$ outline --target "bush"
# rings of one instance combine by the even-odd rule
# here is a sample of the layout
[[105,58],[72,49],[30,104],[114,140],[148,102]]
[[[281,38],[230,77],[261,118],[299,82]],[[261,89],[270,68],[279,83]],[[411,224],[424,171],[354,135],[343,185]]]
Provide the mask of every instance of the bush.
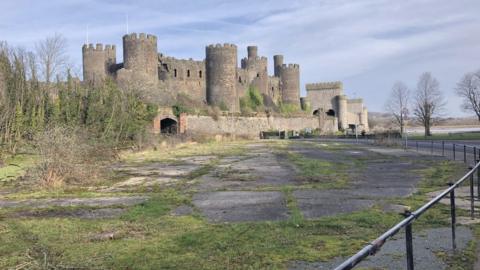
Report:
[[259,90],[253,87],[250,87],[247,92],[245,96],[240,99],[240,108],[242,113],[245,114],[249,114],[249,113],[258,111],[261,108],[263,108],[264,102],[263,96],[262,95],[259,91]]
[[86,133],[82,133],[80,130],[66,127],[51,127],[40,133],[35,136],[34,142],[39,155],[39,161],[37,167],[29,171],[30,176],[39,181],[41,186],[48,188],[58,188],[67,183],[71,184],[80,183],[92,182],[98,179],[103,169],[101,163],[112,159],[114,152],[107,150],[110,149],[92,141],[88,141]]
[[278,108],[280,113],[287,116],[291,116],[295,114],[296,113],[300,112],[300,109],[298,105],[292,104],[286,104],[280,103]]

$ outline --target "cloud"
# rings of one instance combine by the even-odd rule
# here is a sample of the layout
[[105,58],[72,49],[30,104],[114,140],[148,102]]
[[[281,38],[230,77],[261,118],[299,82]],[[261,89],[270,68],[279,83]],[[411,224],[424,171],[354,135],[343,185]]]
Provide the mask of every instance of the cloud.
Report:
[[456,82],[465,72],[480,69],[480,56],[478,52],[480,41],[480,2],[475,0],[407,0],[403,1],[375,0],[352,1],[344,0],[301,0],[297,1],[277,0],[258,1],[218,0],[197,1],[189,0],[168,1],[142,0],[138,1],[128,0],[56,0],[46,1],[19,0],[0,2],[0,39],[5,39],[12,44],[32,49],[35,41],[59,31],[69,39],[71,58],[80,64],[81,58],[81,46],[85,41],[88,24],[90,42],[112,43],[121,46],[121,37],[126,31],[126,15],[128,14],[130,31],[154,33],[159,37],[159,51],[177,57],[203,59],[205,44],[230,42],[239,45],[239,57],[246,55],[246,45],[258,44],[260,54],[270,57],[274,54],[284,54],[286,61],[301,64],[302,83],[333,80],[343,80],[348,93],[364,98],[371,111],[380,111],[392,85],[396,80],[402,80],[413,88],[419,75],[425,71],[430,71],[439,79],[442,88],[449,101],[449,109],[452,114],[460,115],[459,100],[452,92]]

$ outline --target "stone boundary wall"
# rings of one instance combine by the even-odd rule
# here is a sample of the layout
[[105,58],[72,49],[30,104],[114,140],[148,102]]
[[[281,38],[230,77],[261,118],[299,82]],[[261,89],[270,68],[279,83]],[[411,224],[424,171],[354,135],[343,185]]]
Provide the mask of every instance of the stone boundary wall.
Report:
[[217,135],[232,134],[239,136],[259,137],[261,131],[280,130],[289,130],[300,131],[306,128],[315,129],[319,128],[319,119],[315,117],[294,117],[290,118],[278,117],[251,117],[229,116],[219,116],[217,120],[209,116],[202,116],[186,115],[186,134],[193,134]]

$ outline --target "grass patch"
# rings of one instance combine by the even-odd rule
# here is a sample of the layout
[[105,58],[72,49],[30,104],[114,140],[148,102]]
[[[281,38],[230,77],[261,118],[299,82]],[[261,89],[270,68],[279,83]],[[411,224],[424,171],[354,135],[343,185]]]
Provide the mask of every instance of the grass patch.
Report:
[[28,168],[34,166],[36,160],[36,156],[27,154],[18,154],[5,160],[5,166],[0,167],[0,182],[8,182],[16,179],[19,177],[24,176]]
[[[107,220],[49,219],[34,220],[30,219],[9,220],[1,223],[4,229],[0,231],[0,268],[7,268],[26,263],[47,264],[51,269],[56,267],[118,269],[286,269],[287,263],[292,260],[323,261],[339,256],[348,256],[355,252],[370,240],[397,220],[397,217],[372,210],[313,221],[304,221],[300,227],[289,221],[281,222],[244,223],[228,224],[210,224],[196,217],[173,217],[166,214],[165,208],[159,207],[155,210],[155,205],[164,200],[160,199],[144,206],[143,211],[133,210],[129,218]],[[113,239],[96,240],[96,235],[108,232],[114,235]]]
[[465,133],[444,133],[434,134],[431,136],[424,136],[418,135],[409,137],[409,139],[416,140],[480,140],[480,132],[467,132]]
[[326,188],[338,188],[345,187],[348,182],[348,176],[346,172],[347,166],[345,164],[318,159],[312,159],[304,157],[303,155],[290,152],[287,153],[288,160],[294,164],[299,171],[301,180],[304,181],[317,184],[321,187]]

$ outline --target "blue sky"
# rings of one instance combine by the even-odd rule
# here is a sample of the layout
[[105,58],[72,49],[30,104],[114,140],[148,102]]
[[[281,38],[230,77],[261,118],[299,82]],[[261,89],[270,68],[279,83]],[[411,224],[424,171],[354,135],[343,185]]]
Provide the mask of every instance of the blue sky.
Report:
[[0,5],[0,40],[6,40],[12,45],[33,49],[35,42],[56,32],[63,34],[68,39],[70,60],[81,70],[81,47],[85,40],[88,25],[90,43],[117,44],[117,54],[121,60],[121,37],[126,33],[126,17],[128,13],[130,32],[145,32],[157,35],[159,51],[174,57],[204,59],[205,45],[213,43],[236,43],[239,47],[239,58],[246,55],[246,45],[259,45],[259,53],[270,58],[275,54],[285,54],[285,62],[301,64],[302,96],[305,83],[340,80],[344,82],[346,93],[352,97],[363,97],[370,111],[382,111],[392,85],[399,79],[414,89],[418,77],[422,72],[429,71],[437,78],[448,102],[448,114],[456,116],[466,115],[460,109],[460,101],[454,94],[455,85],[464,73],[480,69],[480,0],[404,0],[400,1],[384,0],[269,0],[263,1],[245,0],[224,1],[216,0],[195,1],[179,0],[172,1],[158,0],[53,0],[45,1],[21,0],[1,0]]

